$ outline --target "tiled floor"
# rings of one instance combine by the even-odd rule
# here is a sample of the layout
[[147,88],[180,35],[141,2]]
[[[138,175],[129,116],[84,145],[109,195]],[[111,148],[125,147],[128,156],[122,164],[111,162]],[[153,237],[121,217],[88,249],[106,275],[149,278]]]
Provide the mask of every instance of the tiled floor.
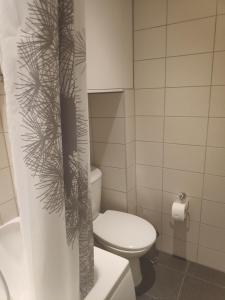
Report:
[[137,300],[225,300],[225,273],[219,272],[194,263],[191,263],[179,258],[162,253],[159,253],[159,261],[157,264],[153,265],[147,257],[142,258],[141,265],[144,279],[141,285],[136,289],[137,295]]

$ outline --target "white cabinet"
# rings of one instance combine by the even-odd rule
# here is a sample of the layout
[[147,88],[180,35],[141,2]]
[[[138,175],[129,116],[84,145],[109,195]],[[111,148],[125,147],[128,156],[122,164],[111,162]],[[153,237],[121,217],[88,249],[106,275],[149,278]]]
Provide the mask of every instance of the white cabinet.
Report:
[[100,90],[109,90],[131,88],[133,87],[133,62],[132,13],[132,0],[85,0],[86,26],[87,54],[87,87],[89,91]]

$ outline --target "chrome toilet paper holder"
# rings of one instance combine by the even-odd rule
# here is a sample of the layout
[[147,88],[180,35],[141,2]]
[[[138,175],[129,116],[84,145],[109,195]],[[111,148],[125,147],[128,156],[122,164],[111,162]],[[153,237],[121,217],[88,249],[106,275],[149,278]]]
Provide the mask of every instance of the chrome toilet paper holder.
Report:
[[178,193],[177,197],[180,202],[184,202],[186,198],[186,194],[183,192],[179,192],[181,193]]

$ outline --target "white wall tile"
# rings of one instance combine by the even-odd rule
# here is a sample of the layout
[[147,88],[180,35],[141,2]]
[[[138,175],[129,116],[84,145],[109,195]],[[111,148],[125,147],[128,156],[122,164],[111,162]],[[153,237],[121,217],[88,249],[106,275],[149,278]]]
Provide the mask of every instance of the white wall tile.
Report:
[[[197,198],[189,197],[185,198],[189,201],[189,214],[190,220],[199,221],[200,221],[201,207],[201,199]],[[171,215],[172,210],[172,206],[173,202],[177,201],[177,194],[175,194],[171,193],[165,192],[163,194],[163,212]]]
[[103,188],[102,191],[101,209],[104,211],[107,210],[115,210],[127,212],[127,204],[126,193],[112,190]]
[[200,146],[176,145],[178,144],[165,144],[164,147],[164,166],[168,168],[178,169],[182,170],[198,172],[203,172],[204,166],[205,152],[205,148]]
[[12,159],[11,155],[9,142],[7,133],[8,129],[6,115],[6,106],[4,94],[4,88],[0,78],[0,189],[1,193],[0,200],[0,223],[4,223],[17,216],[19,214],[17,213],[16,200],[12,198],[14,197],[14,188],[9,165],[12,165],[11,159]]
[[132,89],[128,89],[130,90],[125,90],[124,92],[125,108],[125,116],[128,117],[134,116],[135,112],[135,105],[134,90]]
[[[225,271],[225,263],[220,267],[220,261],[225,259],[225,242],[223,238],[225,229],[225,99],[225,52],[215,52],[213,66],[213,44],[215,38],[215,50],[225,50],[225,16],[218,16],[216,25],[216,7],[218,1],[218,14],[225,13],[225,0],[168,0],[167,52],[166,65],[163,59],[155,59],[165,55],[164,38],[165,23],[157,24],[150,16],[155,13],[156,19],[163,14],[164,10],[159,14],[158,7],[162,1],[136,0],[134,4],[136,23],[135,40],[135,60],[144,60],[135,62],[135,102],[136,124],[137,198],[138,214],[157,225],[161,232],[160,249],[164,251],[197,261],[198,246],[199,250],[198,262]],[[172,204],[178,192],[185,192],[190,204],[189,211],[190,223],[188,228],[183,224],[171,224],[170,220]],[[202,223],[200,245],[198,244],[200,219]],[[161,222],[162,210],[164,214],[163,218],[163,230]],[[207,143],[207,158],[204,157]],[[161,184],[162,170],[163,160],[163,180]],[[164,156],[162,161],[162,146],[164,150]],[[213,36],[217,25],[216,37]],[[209,250],[211,243],[214,250]],[[158,9],[152,7],[154,2]],[[163,25],[157,28],[151,27]]]
[[134,33],[134,56],[135,60],[149,59],[154,58],[165,57],[166,43],[166,28],[164,25],[163,27],[159,27],[155,28],[136,31]]
[[184,87],[180,88],[166,88],[165,114],[168,116],[208,116],[209,105],[210,91],[210,87]]
[[3,203],[13,198],[14,196],[14,194],[12,180],[9,167],[4,169],[0,170],[0,189],[1,193],[0,202]]
[[112,189],[117,191],[126,192],[126,169],[122,169],[109,167],[101,167],[102,173],[103,173],[102,178],[102,187],[106,189]]
[[168,22],[170,23],[199,18],[215,15],[216,15],[216,0],[169,0],[168,3]]
[[135,0],[134,3],[134,28],[136,29],[147,28],[155,26],[166,24],[166,0]]
[[163,183],[163,190],[169,192],[171,192],[177,194],[181,192],[185,193],[189,196],[197,197],[201,197],[201,194],[203,182],[203,175],[198,173],[193,173],[175,170],[169,169],[164,169],[163,176],[164,176]]
[[158,167],[149,166],[141,165],[137,165],[136,168],[136,174],[137,186],[142,186],[154,189],[157,189],[161,190],[162,188],[162,168]]
[[205,174],[204,185],[203,195],[204,199],[225,203],[225,177],[216,176],[212,175]]
[[216,33],[215,42],[215,50],[225,50],[225,41],[224,37],[225,33],[225,16],[223,15],[217,17]]
[[134,79],[135,88],[157,88],[164,87],[165,83],[165,60],[166,59],[162,58],[160,59],[156,59],[141,61],[136,61],[134,64],[134,68],[135,72]]
[[164,113],[164,89],[141,89],[135,91],[135,103],[136,115],[151,115],[162,116]]
[[225,86],[212,86],[211,93],[210,113],[210,116],[213,117],[225,117]]
[[211,268],[219,270],[223,272],[225,272],[225,254],[221,252],[216,251],[203,247],[199,247],[198,254],[198,263],[202,264]]
[[128,191],[127,196],[127,209],[128,213],[135,214],[136,216],[137,209],[136,194],[136,189],[135,189]]
[[224,69],[225,61],[225,52],[216,52],[214,55],[213,75],[213,79],[212,81],[213,85],[225,85],[225,67]]
[[1,115],[0,116],[0,133],[1,133],[5,132],[3,131],[3,127]]
[[217,148],[209,147],[207,148],[206,159],[206,165],[205,170],[206,168],[206,173],[217,175],[225,176],[225,149],[223,148]]
[[211,74],[212,54],[198,54],[196,55],[192,55],[176,57],[171,57],[166,59],[167,68],[166,73],[166,83],[167,87],[190,86],[196,86],[209,85],[211,81]]
[[159,233],[161,233],[162,227],[161,213],[148,209],[140,207],[138,207],[137,211],[137,215],[145,219],[151,223]]
[[217,12],[218,14],[225,13],[225,0],[218,0]]
[[[4,132],[8,132],[8,126],[7,122],[6,107],[5,96],[0,96],[0,111],[2,122],[2,131]],[[0,129],[1,131],[1,127],[0,125]]]
[[214,227],[203,224],[201,224],[200,228],[200,232],[199,243],[201,246],[216,250],[225,252],[225,229]]
[[163,118],[159,117],[136,117],[136,139],[142,141],[149,141],[162,142],[163,140]]
[[5,141],[4,134],[2,133],[0,133],[0,169],[7,167],[9,164],[7,151]]
[[126,164],[126,149],[125,145],[120,144],[100,143],[93,143],[94,161],[93,161],[96,166],[108,166],[121,168],[125,168]]
[[225,118],[210,118],[209,120],[208,131],[208,135],[207,144],[210,146],[225,147]]
[[127,117],[123,120],[125,120],[125,142],[128,143],[129,143],[135,140],[135,117],[133,116],[131,117]]
[[207,118],[181,117],[166,117],[165,120],[165,142],[172,143],[188,144],[197,145],[205,145],[206,141],[207,125]]
[[175,239],[172,237],[167,235],[163,235],[162,238],[161,246],[161,250],[167,253],[181,257],[182,257],[194,262],[197,260],[197,244],[196,244],[189,242],[185,242],[181,240]]
[[11,146],[9,138],[9,135],[6,131],[4,134],[6,145],[6,147],[8,155],[9,162],[10,166],[13,166],[12,159]]
[[94,94],[90,94],[88,95],[91,114],[92,117],[124,117],[125,112],[124,111],[124,97],[123,93],[98,93]]
[[212,201],[203,200],[202,205],[202,215],[201,222],[206,224],[223,228],[225,228],[225,205],[221,203],[212,202]]
[[138,164],[142,164],[156,166],[162,166],[163,158],[163,143],[145,142],[137,141],[136,144],[136,163]]
[[137,197],[138,205],[142,207],[142,208],[146,208],[151,210],[161,212],[162,208],[162,191],[158,190],[154,190],[144,187],[137,187]]
[[174,238],[175,239],[196,243],[198,242],[199,234],[199,223],[194,221],[191,221],[187,220],[183,222],[177,222],[172,219],[171,215],[163,214],[163,223],[162,221],[163,227],[163,234],[168,235]]
[[5,223],[18,216],[18,213],[15,200],[12,200],[5,203],[0,206],[0,218],[3,223]]
[[96,142],[100,142],[119,143],[125,143],[125,119],[123,118],[92,118],[92,125],[93,141]]
[[127,171],[126,175],[127,177],[127,191],[129,191],[135,189],[136,181],[136,170],[135,165],[133,165],[131,166],[126,169]]
[[167,27],[168,31],[167,36],[167,55],[172,56],[190,54],[194,54],[204,52],[208,52],[213,50],[213,46],[215,26],[215,17],[209,18],[187,22],[170,25]]
[[126,159],[127,167],[128,167],[135,164],[135,142],[129,142],[131,143],[127,143],[126,146]]

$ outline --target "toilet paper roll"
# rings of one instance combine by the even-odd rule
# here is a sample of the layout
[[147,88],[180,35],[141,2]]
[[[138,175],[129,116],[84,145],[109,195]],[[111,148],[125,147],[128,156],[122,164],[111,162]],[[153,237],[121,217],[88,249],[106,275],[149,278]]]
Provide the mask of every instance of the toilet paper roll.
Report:
[[187,201],[185,202],[174,202],[172,206],[172,218],[177,221],[184,221],[186,217],[187,213],[188,203]]

